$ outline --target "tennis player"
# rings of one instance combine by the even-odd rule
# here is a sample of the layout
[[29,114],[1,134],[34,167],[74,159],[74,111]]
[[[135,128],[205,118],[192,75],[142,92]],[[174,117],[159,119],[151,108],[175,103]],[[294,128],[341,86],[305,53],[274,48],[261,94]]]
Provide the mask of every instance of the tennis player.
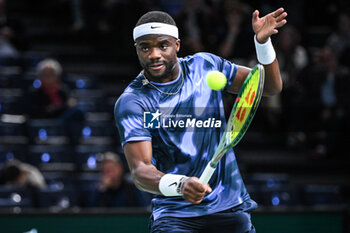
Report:
[[[258,206],[248,194],[238,169],[233,149],[229,150],[220,162],[208,185],[202,185],[198,179],[217,147],[226,124],[223,110],[222,91],[214,91],[208,87],[203,78],[210,70],[218,70],[224,73],[228,79],[225,91],[237,93],[250,71],[248,67],[239,66],[212,54],[206,53],[199,53],[183,58],[178,58],[177,53],[180,48],[180,39],[178,29],[172,17],[163,12],[153,11],[145,14],[139,19],[133,32],[133,37],[139,61],[143,69],[140,73],[129,85],[117,101],[115,107],[115,119],[123,147],[134,181],[138,188],[156,195],[152,202],[152,214],[149,227],[151,232],[240,232],[255,232],[249,213]],[[270,36],[277,33],[279,28],[286,24],[284,8],[281,8],[261,18],[257,10],[253,13],[252,24],[255,34],[254,38],[258,61],[265,67],[265,95],[273,95],[281,91],[282,83],[278,64]]]

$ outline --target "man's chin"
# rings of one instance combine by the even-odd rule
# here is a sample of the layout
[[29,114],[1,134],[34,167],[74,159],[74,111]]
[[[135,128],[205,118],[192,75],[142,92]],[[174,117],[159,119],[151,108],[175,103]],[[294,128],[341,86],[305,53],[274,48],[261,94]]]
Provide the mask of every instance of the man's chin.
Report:
[[161,80],[165,75],[164,76],[164,71],[162,70],[158,71],[148,70],[148,75],[150,75],[152,79],[154,79],[158,81],[162,81]]

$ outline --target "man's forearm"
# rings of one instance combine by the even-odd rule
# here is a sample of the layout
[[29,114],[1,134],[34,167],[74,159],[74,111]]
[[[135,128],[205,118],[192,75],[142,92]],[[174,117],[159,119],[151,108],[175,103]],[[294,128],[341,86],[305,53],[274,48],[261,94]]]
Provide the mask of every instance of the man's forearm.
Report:
[[142,163],[132,170],[132,177],[134,182],[138,189],[155,194],[161,194],[159,190],[159,181],[164,174],[158,170],[157,170],[155,166],[151,164],[146,164]]
[[279,68],[278,60],[276,58],[272,63],[268,65],[264,65],[265,72],[265,76],[264,95],[266,96],[270,96],[275,95],[281,92],[282,90],[282,81]]

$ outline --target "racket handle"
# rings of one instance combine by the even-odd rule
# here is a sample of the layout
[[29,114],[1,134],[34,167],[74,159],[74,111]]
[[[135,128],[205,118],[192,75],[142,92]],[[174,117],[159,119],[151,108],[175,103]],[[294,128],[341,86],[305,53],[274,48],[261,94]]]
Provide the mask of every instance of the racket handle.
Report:
[[204,185],[208,184],[208,183],[214,172],[216,168],[217,167],[212,167],[210,162],[209,164],[208,162],[208,164],[202,174],[199,179],[199,182]]

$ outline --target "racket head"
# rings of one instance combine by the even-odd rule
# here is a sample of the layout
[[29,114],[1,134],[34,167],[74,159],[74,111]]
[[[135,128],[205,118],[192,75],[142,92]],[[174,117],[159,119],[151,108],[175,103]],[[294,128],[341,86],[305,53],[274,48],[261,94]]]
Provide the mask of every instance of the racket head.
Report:
[[236,99],[228,121],[228,125],[226,135],[226,147],[232,147],[238,144],[238,143],[246,132],[255,114],[261,99],[263,91],[265,75],[264,72],[264,68],[262,65],[258,64],[251,70],[242,86],[238,95]]
[[255,114],[261,99],[263,91],[265,75],[263,65],[257,64],[250,72],[244,82],[238,94],[231,112],[228,121],[226,128],[218,147],[212,159],[212,165],[216,165],[228,149],[237,145],[242,138],[246,132]]

